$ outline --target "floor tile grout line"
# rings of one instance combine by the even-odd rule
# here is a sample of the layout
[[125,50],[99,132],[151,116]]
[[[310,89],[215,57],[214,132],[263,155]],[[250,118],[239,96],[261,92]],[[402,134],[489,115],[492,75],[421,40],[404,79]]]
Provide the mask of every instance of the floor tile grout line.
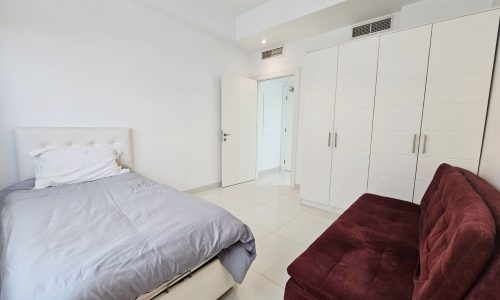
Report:
[[271,233],[274,234],[277,236],[286,240],[302,247],[306,247],[307,248],[308,246],[304,244],[297,243],[297,242],[290,239],[284,236],[283,236],[278,233]]
[[[298,211],[292,211],[285,209],[274,207],[269,204],[274,200],[270,200],[265,202],[260,202],[244,198],[240,196],[236,196],[237,199],[246,202],[251,203],[256,205],[244,212],[234,215],[238,217],[258,208],[265,207],[270,209],[276,211],[292,216],[295,218],[299,217],[315,223],[325,225],[324,222],[313,219],[316,218],[322,218],[330,221],[330,216],[331,218],[339,217],[335,215],[327,216],[316,215],[314,212],[308,212],[301,209],[309,209],[309,207],[300,205]],[[217,204],[218,200],[203,198],[206,201]],[[335,219],[331,219],[332,223]],[[312,217],[306,217],[307,215]]]
[[[207,191],[207,193],[212,192],[216,193],[217,192],[226,192],[231,196],[243,201],[257,205],[249,209],[245,209],[245,211],[239,214],[234,215],[239,218],[253,210],[265,207],[265,208],[291,216],[292,218],[276,228],[272,230],[263,226],[258,226],[263,230],[269,233],[262,240],[266,239],[273,234],[299,246],[306,246],[279,234],[278,232],[299,218],[323,226],[328,226],[329,221],[334,222],[334,219],[330,220],[330,218],[334,218],[339,216],[325,216],[317,215],[313,212],[304,211],[303,208],[307,208],[299,204],[299,209],[296,211],[292,211],[270,205],[274,201],[286,198],[290,199],[290,202],[294,201],[296,196],[293,194],[297,192],[293,189],[285,191],[274,190],[282,186],[284,187],[288,185],[282,183],[280,179],[272,180],[270,175],[266,180],[267,182],[260,183],[258,182],[253,182],[252,185],[244,184],[239,188],[243,190],[254,190],[271,194],[272,194],[276,197],[266,201],[257,201],[241,195],[244,191],[230,190],[224,190],[220,188]],[[321,218],[327,220],[326,222],[316,220],[316,218]]]
[[293,243],[294,244],[298,246],[307,248],[309,246],[307,245],[301,244],[286,237],[278,233],[278,231],[282,228],[283,228],[288,224],[292,222],[295,218],[289,222],[280,227],[275,231],[271,232],[272,233],[265,238],[267,238],[272,235],[275,235],[288,241]]
[[[283,289],[286,288],[279,283],[270,278],[264,274],[255,269],[252,269],[252,270],[268,280],[280,287],[281,288]],[[287,275],[288,277],[288,272]]]

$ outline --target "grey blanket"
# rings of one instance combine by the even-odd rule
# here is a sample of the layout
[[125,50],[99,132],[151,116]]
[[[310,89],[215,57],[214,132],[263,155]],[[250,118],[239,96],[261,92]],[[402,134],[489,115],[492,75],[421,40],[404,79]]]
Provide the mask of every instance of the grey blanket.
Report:
[[0,299],[18,300],[93,299],[133,299],[152,290],[179,274],[193,268],[209,258],[217,256],[236,282],[242,282],[249,267],[256,255],[254,238],[249,228],[226,211],[214,205],[132,173],[89,182],[32,191],[33,180],[20,183],[0,192],[1,259],[0,263],[1,289]]

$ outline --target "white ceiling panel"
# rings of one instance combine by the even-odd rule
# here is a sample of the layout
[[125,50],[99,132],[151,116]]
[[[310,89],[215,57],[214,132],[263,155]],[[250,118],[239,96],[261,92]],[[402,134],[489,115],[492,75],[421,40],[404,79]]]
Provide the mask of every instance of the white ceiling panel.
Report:
[[226,40],[235,41],[236,16],[267,1],[268,0],[133,0],[146,7],[167,15],[167,16],[187,25],[215,36]]

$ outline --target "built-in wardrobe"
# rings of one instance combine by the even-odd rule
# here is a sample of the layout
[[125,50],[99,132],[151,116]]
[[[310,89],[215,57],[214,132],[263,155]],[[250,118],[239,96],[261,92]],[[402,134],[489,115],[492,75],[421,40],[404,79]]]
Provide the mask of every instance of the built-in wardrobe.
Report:
[[301,199],[306,204],[343,210],[349,207],[358,197],[367,192],[419,203],[440,163],[448,163],[478,173],[498,37],[499,11],[494,10],[419,27],[351,41],[340,46],[307,53],[301,76]]

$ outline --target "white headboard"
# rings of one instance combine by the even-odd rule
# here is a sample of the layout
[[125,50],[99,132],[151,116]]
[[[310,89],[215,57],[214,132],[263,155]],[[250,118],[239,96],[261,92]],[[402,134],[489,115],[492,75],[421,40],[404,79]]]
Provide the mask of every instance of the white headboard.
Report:
[[89,145],[96,144],[101,144],[110,145],[122,151],[120,159],[121,164],[133,168],[133,160],[131,142],[131,130],[128,128],[71,128],[45,127],[33,127],[29,128],[14,128],[16,146],[18,173],[19,180],[33,179],[34,175],[33,159],[29,154],[30,151],[49,146]]

